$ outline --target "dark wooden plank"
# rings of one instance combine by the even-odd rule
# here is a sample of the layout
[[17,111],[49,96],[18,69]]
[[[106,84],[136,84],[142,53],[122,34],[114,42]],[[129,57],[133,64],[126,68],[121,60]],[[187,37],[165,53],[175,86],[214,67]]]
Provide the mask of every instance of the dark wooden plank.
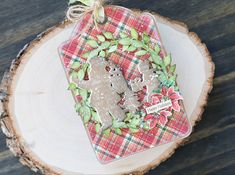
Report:
[[[134,8],[156,12],[168,17],[185,22],[189,27],[190,30],[196,32],[207,45],[211,53],[216,66],[214,88],[210,96],[208,105],[203,115],[202,121],[197,125],[193,133],[184,146],[177,150],[175,155],[155,169],[146,174],[152,175],[159,174],[218,174],[229,175],[235,174],[235,140],[234,136],[235,132],[235,39],[235,0],[157,0],[112,0],[111,4],[121,5],[130,8]],[[1,0],[0,5],[0,19],[1,23],[0,28],[0,79],[5,69],[9,66],[11,61],[22,47],[34,38],[40,33],[63,20],[66,9],[66,0],[10,0]],[[28,175],[35,174],[26,167],[22,166],[14,156],[10,152],[5,145],[5,136],[0,132],[0,175]]]

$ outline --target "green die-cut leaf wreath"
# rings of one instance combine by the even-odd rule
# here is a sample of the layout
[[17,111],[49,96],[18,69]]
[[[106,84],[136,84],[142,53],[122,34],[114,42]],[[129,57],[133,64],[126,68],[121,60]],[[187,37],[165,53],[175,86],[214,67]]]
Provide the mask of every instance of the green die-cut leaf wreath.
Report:
[[[171,55],[168,55],[163,58],[159,55],[162,48],[156,43],[156,44],[151,43],[151,38],[145,31],[140,36],[136,30],[137,29],[132,28],[130,34],[120,33],[118,38],[115,38],[111,32],[104,32],[103,34],[97,35],[97,39],[91,39],[87,40],[87,43],[92,49],[82,56],[88,60],[98,56],[100,57],[107,58],[114,52],[116,52],[122,46],[122,52],[134,52],[135,57],[140,57],[144,56],[149,55],[149,60],[152,67],[156,69],[156,73],[160,82],[159,89],[155,90],[157,94],[163,86],[168,87],[174,86],[175,91],[179,90],[176,84],[176,76],[175,72],[176,68],[176,65],[172,65],[172,60]],[[90,93],[86,90],[79,88],[76,83],[71,82],[68,89],[72,90],[76,95],[81,95],[82,101],[78,102],[75,106],[76,111],[79,112],[83,119],[85,124],[92,121],[95,125],[95,129],[97,133],[102,132],[107,137],[109,137],[110,133],[113,132],[117,134],[122,135],[122,129],[128,128],[131,133],[135,133],[141,130],[147,131],[151,129],[149,122],[144,121],[143,119],[146,115],[146,113],[142,111],[138,111],[138,112],[134,114],[130,112],[126,113],[126,117],[123,121],[119,121],[114,115],[113,118],[112,126],[102,131],[102,125],[100,117],[97,111],[90,106]],[[80,62],[75,61],[71,66],[70,76],[74,78],[78,78],[79,80],[83,80],[90,67],[88,62],[82,65]]]

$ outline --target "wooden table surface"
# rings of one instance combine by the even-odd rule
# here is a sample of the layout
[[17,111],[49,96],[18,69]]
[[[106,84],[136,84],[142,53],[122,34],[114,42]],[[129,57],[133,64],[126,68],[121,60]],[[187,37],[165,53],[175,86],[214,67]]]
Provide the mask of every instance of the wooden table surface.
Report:
[[[214,83],[214,89],[210,95],[208,104],[204,113],[201,121],[195,128],[186,144],[178,149],[172,157],[155,169],[149,172],[150,175],[161,174],[167,174],[180,175],[184,174],[191,175],[211,174],[226,175],[235,175],[235,0],[113,0],[111,4],[121,5],[130,8],[134,8],[156,12],[160,14],[186,23],[191,31],[196,32],[209,49],[216,67]],[[15,58],[20,49],[29,42],[46,29],[58,23],[64,19],[67,4],[66,0],[1,0],[0,5],[0,78],[1,78],[6,68],[10,66],[11,61]],[[5,137],[0,131],[0,175],[27,175],[38,174],[32,172],[26,167],[22,166],[9,150],[6,146]]]

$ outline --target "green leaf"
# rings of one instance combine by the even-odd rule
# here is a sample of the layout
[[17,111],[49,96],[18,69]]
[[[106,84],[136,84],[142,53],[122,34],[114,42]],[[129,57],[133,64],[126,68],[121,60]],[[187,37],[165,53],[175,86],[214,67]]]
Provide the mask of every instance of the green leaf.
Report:
[[130,127],[129,129],[132,133],[136,133],[140,131],[139,130],[138,128],[134,128]]
[[92,50],[89,55],[88,58],[89,59],[93,58],[97,56],[98,56],[99,51],[97,50]]
[[126,118],[124,119],[125,123],[126,121],[130,121],[130,120],[132,117],[133,116],[132,113],[131,114],[130,112],[126,114]]
[[143,43],[142,42],[137,40],[133,40],[131,43],[131,45],[137,48],[143,47]]
[[143,128],[146,130],[150,130],[150,125],[147,121],[145,124],[144,122]]
[[133,28],[131,28],[131,34],[132,38],[137,40],[138,38],[138,32]]
[[135,54],[135,56],[142,56],[148,53],[147,52],[146,50],[139,50],[141,51],[137,51]]
[[170,87],[175,85],[175,81],[171,80],[168,80],[166,84],[167,87]]
[[121,129],[117,128],[116,127],[115,132],[116,134],[121,135],[122,135],[122,133]]
[[103,132],[106,137],[109,137],[111,130],[110,128],[107,129],[103,131]]
[[129,46],[123,46],[122,50],[124,53],[127,49],[128,51]]
[[97,112],[92,110],[91,112],[92,118],[94,121],[100,123],[101,121],[100,117]]
[[171,61],[172,61],[171,56],[169,53],[165,58],[164,56],[164,63],[166,67],[170,65]]
[[75,90],[77,88],[77,84],[75,83],[70,83],[68,89],[71,90]]
[[85,71],[82,69],[80,69],[77,74],[77,76],[79,80],[83,80],[85,76]]
[[143,38],[143,40],[147,45],[150,41],[150,36],[146,34],[148,33],[144,32],[142,36]]
[[162,58],[160,56],[153,54],[155,55],[152,55],[153,62],[158,65],[161,65],[162,63]]
[[75,107],[76,112],[79,112],[81,107],[81,103],[77,103],[76,102]]
[[132,52],[134,52],[137,48],[133,46],[130,46],[127,50],[127,51]]
[[119,122],[115,120],[114,121],[112,126],[115,128],[122,128],[126,127],[126,124],[123,122]]
[[130,123],[131,126],[136,126],[140,124],[140,119],[138,118],[133,118]]
[[179,92],[179,88],[180,87],[176,86],[174,88],[175,91]]
[[83,120],[85,124],[89,122],[90,118],[90,115],[84,115],[83,118]]
[[84,101],[87,99],[88,95],[88,91],[85,89],[80,89],[79,92],[80,95]]
[[118,47],[119,46],[115,45],[113,47],[112,45],[108,51],[108,53],[111,53],[116,51]]
[[77,72],[76,71],[72,71],[70,75],[71,77],[76,79],[77,77]]
[[69,0],[69,5],[73,4],[79,0]]
[[173,75],[175,76],[171,76],[169,79],[170,81],[174,81],[175,83],[177,76],[178,75]]
[[155,49],[156,54],[158,55],[160,51],[160,48],[158,44],[156,44]]
[[86,53],[82,55],[82,57],[87,59],[88,57],[89,59],[90,52],[86,52]]
[[103,33],[105,37],[105,38],[109,39],[113,39],[114,38],[112,33],[110,32],[105,32]]
[[103,50],[109,48],[110,44],[110,42],[106,41],[104,42],[103,42],[99,48],[101,50]]
[[119,44],[124,45],[122,46],[128,45],[129,46],[131,42],[131,39],[129,38],[124,38],[120,40],[119,39]]
[[160,82],[164,82],[167,81],[167,78],[163,72],[161,72],[159,76],[158,77],[158,78]]
[[123,38],[127,38],[128,36],[128,35],[122,32],[121,34],[120,32],[120,37]]
[[87,106],[81,106],[79,111],[84,120],[85,123],[87,123],[87,120],[88,122],[91,116],[90,108]]
[[86,5],[87,6],[91,7],[93,2],[92,0],[69,0],[69,5],[71,5],[77,2],[81,2],[81,3]]
[[172,73],[175,73],[176,67],[175,63],[174,66],[173,64],[170,68],[170,72]]
[[80,89],[78,88],[73,91],[75,96],[80,95]]
[[103,58],[104,58],[106,54],[105,55],[105,51],[101,50],[103,51],[100,51],[99,56]]
[[82,69],[84,70],[85,73],[88,67],[89,67],[89,63],[85,63],[82,65]]
[[[93,0],[72,0],[72,1],[75,1],[75,2],[80,2],[86,5],[86,6],[92,6],[93,3]],[[71,1],[71,0],[70,0]]]
[[105,37],[102,35],[97,35],[98,40],[103,43],[105,41]]
[[72,69],[76,69],[80,67],[81,63],[80,65],[80,62],[76,61],[74,62],[73,63],[71,66]]
[[88,40],[87,43],[93,48],[97,48],[98,46],[98,45],[97,41],[93,40]]
[[99,123],[98,122],[95,126],[96,133],[100,133],[99,132],[101,128],[101,124]]

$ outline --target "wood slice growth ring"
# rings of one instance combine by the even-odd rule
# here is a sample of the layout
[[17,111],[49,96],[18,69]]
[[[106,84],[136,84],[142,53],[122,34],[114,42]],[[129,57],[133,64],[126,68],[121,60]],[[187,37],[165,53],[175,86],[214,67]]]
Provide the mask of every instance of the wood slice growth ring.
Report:
[[[0,97],[2,102],[0,106],[1,116],[1,127],[7,138],[7,144],[12,152],[20,158],[21,163],[27,165],[34,171],[39,171],[44,174],[126,174],[130,173],[135,174],[142,174],[155,167],[168,158],[174,153],[175,149],[183,143],[183,140],[172,142],[105,165],[99,163],[95,156],[84,128],[82,120],[78,117],[74,109],[74,101],[70,91],[66,91],[68,84],[66,77],[57,52],[57,47],[70,36],[74,25],[67,22],[63,23],[50,29],[42,34],[36,39],[24,48],[13,62],[9,71],[5,73],[1,86]],[[185,107],[192,126],[195,126],[196,122],[200,120],[205,106],[207,102],[208,94],[211,91],[214,72],[214,65],[205,44],[203,44],[196,34],[188,31],[187,26],[182,23],[168,19],[159,15],[155,15],[157,21],[163,44],[167,52],[172,54],[173,62],[177,64],[178,83],[184,98]]]

